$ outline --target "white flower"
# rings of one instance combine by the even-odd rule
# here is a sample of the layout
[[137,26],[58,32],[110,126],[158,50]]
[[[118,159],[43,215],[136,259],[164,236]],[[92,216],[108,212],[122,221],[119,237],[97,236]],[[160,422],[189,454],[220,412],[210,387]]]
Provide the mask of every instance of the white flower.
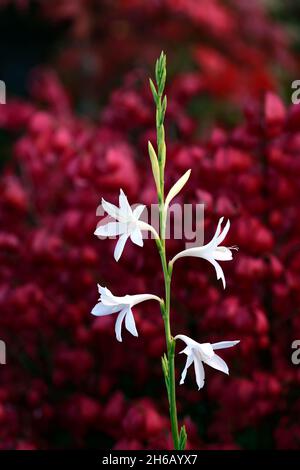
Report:
[[226,287],[226,283],[224,273],[220,265],[217,261],[227,261],[232,260],[233,256],[231,250],[238,250],[238,248],[234,246],[231,247],[219,246],[225,238],[229,230],[230,226],[230,221],[228,220],[223,230],[221,232],[221,227],[224,217],[219,219],[219,220],[216,232],[211,241],[207,244],[203,246],[190,248],[183,251],[179,253],[170,261],[172,265],[177,259],[188,256],[197,257],[205,259],[211,263],[215,268],[218,280],[221,279],[223,284],[224,289]]
[[158,234],[152,226],[140,220],[139,219],[145,207],[144,205],[138,205],[132,210],[127,198],[122,189],[120,189],[119,202],[119,207],[106,201],[102,197],[102,206],[109,216],[116,220],[105,225],[100,226],[95,230],[94,234],[98,236],[118,236],[120,237],[115,247],[114,254],[115,259],[117,262],[120,258],[127,240],[130,236],[131,241],[137,245],[142,247],[143,245],[142,230],[148,230],[152,232],[156,238],[159,238]]
[[91,313],[96,316],[103,316],[115,313],[119,313],[116,320],[115,329],[116,337],[118,341],[122,342],[121,331],[123,321],[125,318],[125,327],[133,336],[138,336],[132,311],[132,307],[142,302],[149,300],[156,300],[160,302],[162,300],[155,295],[149,294],[126,295],[121,297],[114,296],[108,288],[102,287],[98,283],[98,288],[100,295],[100,302],[96,304]]
[[205,343],[201,344],[184,335],[177,335],[174,339],[180,339],[186,343],[186,348],[181,353],[187,354],[187,359],[186,364],[181,376],[180,384],[183,384],[186,376],[188,367],[193,363],[195,371],[197,385],[199,390],[204,386],[205,374],[203,364],[203,362],[212,367],[227,374],[229,374],[228,366],[223,359],[214,352],[215,350],[232,347],[239,343],[239,340],[233,341],[224,341],[216,343]]

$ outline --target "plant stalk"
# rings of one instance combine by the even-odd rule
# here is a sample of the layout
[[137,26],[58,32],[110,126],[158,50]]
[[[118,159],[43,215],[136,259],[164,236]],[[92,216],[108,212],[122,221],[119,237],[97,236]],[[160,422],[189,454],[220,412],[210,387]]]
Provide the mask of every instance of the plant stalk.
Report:
[[164,188],[164,173],[166,154],[166,150],[164,126],[164,117],[166,109],[166,98],[163,99],[163,93],[166,76],[166,64],[165,55],[162,53],[156,64],[156,80],[157,90],[152,82],[150,83],[156,106],[156,121],[157,143],[157,156],[159,168],[159,187],[158,196],[159,210],[160,232],[160,237],[157,241],[157,246],[159,251],[164,278],[165,296],[164,302],[161,306],[162,315],[164,323],[167,353],[167,357],[163,359],[163,367],[168,395],[170,419],[173,442],[175,451],[180,449],[180,438],[178,428],[178,424],[176,400],[175,369],[174,359],[176,342],[172,336],[170,322],[171,283],[172,273],[172,266],[167,264],[165,237],[166,235],[166,222],[164,212],[165,205]]

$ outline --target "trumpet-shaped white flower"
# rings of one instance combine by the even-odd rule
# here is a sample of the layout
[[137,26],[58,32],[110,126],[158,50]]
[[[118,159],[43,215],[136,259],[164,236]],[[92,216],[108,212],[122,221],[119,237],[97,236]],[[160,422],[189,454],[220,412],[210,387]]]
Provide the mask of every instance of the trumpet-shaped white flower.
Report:
[[116,339],[121,342],[122,340],[121,331],[123,322],[125,318],[125,327],[132,335],[137,336],[138,335],[132,311],[132,307],[142,302],[149,300],[156,300],[160,302],[162,300],[155,295],[149,294],[126,295],[119,297],[112,294],[110,290],[105,287],[101,287],[98,283],[98,288],[100,295],[100,302],[96,304],[91,313],[96,316],[103,316],[115,313],[118,313],[115,326]]
[[139,220],[145,207],[144,205],[137,205],[132,211],[132,209],[125,194],[121,188],[119,198],[119,207],[106,201],[102,197],[102,207],[108,215],[112,217],[116,221],[109,222],[105,225],[98,226],[94,233],[96,236],[104,236],[108,237],[113,236],[119,236],[119,239],[115,247],[114,253],[114,257],[117,262],[119,260],[124,249],[127,240],[130,236],[131,241],[137,245],[142,247],[143,245],[142,230],[151,231],[157,239],[159,236],[152,226],[143,221]]
[[238,248],[234,246],[230,247],[220,246],[227,234],[229,230],[230,226],[230,221],[228,220],[223,230],[221,230],[221,227],[224,217],[219,219],[219,220],[216,232],[211,241],[205,245],[199,247],[195,247],[184,250],[176,255],[171,261],[172,265],[177,259],[189,256],[203,258],[210,262],[214,266],[217,276],[217,280],[221,279],[225,290],[226,284],[224,273],[220,265],[217,261],[227,261],[232,260],[233,256],[231,250],[238,250]]
[[226,374],[229,374],[228,366],[223,359],[214,352],[216,350],[232,347],[239,343],[239,340],[233,341],[224,341],[211,344],[212,343],[205,343],[201,344],[184,335],[177,335],[174,339],[180,339],[186,343],[185,349],[181,353],[187,354],[187,361],[181,376],[180,384],[184,383],[188,368],[194,363],[195,375],[199,391],[204,386],[205,374],[203,364],[204,363]]

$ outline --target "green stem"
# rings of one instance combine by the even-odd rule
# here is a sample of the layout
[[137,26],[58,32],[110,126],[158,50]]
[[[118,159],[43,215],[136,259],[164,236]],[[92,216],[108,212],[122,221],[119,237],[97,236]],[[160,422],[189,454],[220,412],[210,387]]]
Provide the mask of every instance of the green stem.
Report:
[[171,286],[172,268],[168,267],[166,258],[165,235],[166,230],[164,216],[164,196],[163,187],[162,185],[161,196],[159,203],[160,227],[160,250],[159,250],[163,272],[165,288],[165,304],[163,314],[167,350],[168,368],[168,377],[167,388],[169,403],[169,409],[173,442],[175,450],[179,450],[179,439],[178,424],[176,400],[175,369],[174,359],[175,351],[175,341],[172,336],[171,332],[170,319]]
[[157,143],[157,158],[159,169],[159,182],[158,199],[159,207],[160,237],[156,241],[160,256],[164,278],[165,296],[164,302],[161,306],[162,315],[164,323],[167,353],[167,357],[164,357],[162,361],[168,396],[172,436],[175,450],[180,450],[180,438],[178,428],[178,424],[176,400],[175,369],[174,359],[175,351],[175,341],[171,333],[170,318],[171,286],[172,266],[167,264],[165,237],[166,235],[166,222],[164,214],[165,205],[164,188],[164,172],[166,156],[166,150],[164,126],[164,117],[166,109],[166,97],[163,99],[163,93],[166,76],[166,59],[164,54],[162,53],[156,64],[156,87],[150,79],[150,84],[156,106],[156,121]]
[[165,291],[165,302],[162,310],[165,332],[167,350],[168,370],[168,377],[167,388],[169,403],[169,409],[173,442],[175,450],[179,450],[179,439],[178,424],[176,400],[175,368],[174,358],[175,354],[175,341],[172,337],[170,323],[170,312],[171,288],[172,268],[167,266],[166,256],[165,243],[160,243],[165,240],[160,240],[159,250],[164,277]]
[[165,279],[165,287],[166,301],[165,318],[164,320],[167,349],[169,376],[169,388],[168,392],[169,396],[169,406],[171,425],[172,434],[175,451],[179,449],[179,444],[178,421],[177,415],[176,396],[175,373],[175,365],[174,361],[175,349],[175,342],[171,335],[170,322],[170,296],[171,276],[171,272],[169,271],[168,275]]

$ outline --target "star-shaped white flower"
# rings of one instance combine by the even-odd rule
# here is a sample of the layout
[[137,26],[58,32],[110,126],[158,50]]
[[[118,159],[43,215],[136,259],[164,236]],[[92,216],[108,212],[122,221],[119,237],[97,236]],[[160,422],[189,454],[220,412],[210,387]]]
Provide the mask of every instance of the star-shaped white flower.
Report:
[[126,295],[119,297],[112,294],[110,290],[105,287],[101,287],[98,283],[98,288],[100,295],[100,302],[96,304],[91,313],[96,316],[103,316],[115,313],[118,313],[115,325],[115,331],[117,340],[121,342],[122,340],[121,331],[123,322],[125,318],[125,327],[132,335],[137,336],[138,335],[132,311],[132,307],[142,302],[149,300],[156,300],[161,302],[161,299],[155,295],[149,294]]
[[144,209],[145,209],[145,205],[137,205],[132,211],[132,209],[125,194],[122,189],[120,189],[119,202],[119,207],[102,199],[102,206],[106,213],[115,220],[104,225],[98,226],[94,233],[96,236],[104,236],[108,237],[113,236],[118,236],[120,237],[115,247],[114,253],[114,257],[117,262],[119,260],[123,251],[126,241],[130,238],[132,242],[139,246],[143,246],[142,230],[151,231],[157,239],[159,236],[152,226],[143,221],[139,220]]
[[221,227],[224,217],[219,219],[219,220],[216,232],[211,241],[205,245],[199,247],[195,247],[184,250],[176,255],[171,261],[172,265],[177,259],[188,256],[201,258],[205,259],[211,263],[214,267],[217,275],[217,280],[221,279],[225,290],[226,284],[224,273],[220,265],[217,261],[228,261],[233,259],[231,250],[238,250],[238,248],[234,246],[230,247],[220,246],[227,234],[229,230],[230,226],[230,221],[228,220],[223,230],[221,230]]
[[174,339],[180,339],[186,343],[185,349],[181,353],[187,354],[187,359],[186,364],[181,376],[180,384],[184,383],[188,368],[194,363],[195,375],[199,391],[204,386],[205,374],[203,364],[204,363],[226,374],[229,374],[228,366],[223,359],[214,352],[216,350],[232,347],[239,343],[239,340],[233,341],[224,341],[211,344],[212,343],[205,343],[201,344],[197,342],[185,335],[177,335]]

